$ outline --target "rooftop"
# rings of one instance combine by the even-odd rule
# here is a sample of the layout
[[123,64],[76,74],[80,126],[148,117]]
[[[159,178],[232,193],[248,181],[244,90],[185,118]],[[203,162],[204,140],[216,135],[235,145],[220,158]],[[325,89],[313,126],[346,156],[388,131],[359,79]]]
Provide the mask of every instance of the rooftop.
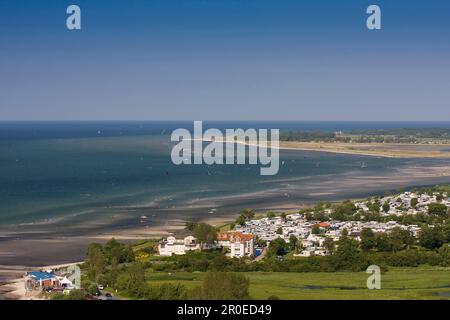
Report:
[[40,280],[47,280],[55,278],[57,276],[53,273],[41,272],[27,272],[27,276],[34,279],[35,280],[39,281]]

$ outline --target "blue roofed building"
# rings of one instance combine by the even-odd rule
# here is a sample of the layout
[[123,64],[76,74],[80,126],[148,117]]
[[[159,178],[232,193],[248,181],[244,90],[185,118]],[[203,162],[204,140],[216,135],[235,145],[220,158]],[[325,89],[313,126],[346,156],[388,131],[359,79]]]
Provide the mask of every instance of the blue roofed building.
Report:
[[48,272],[37,271],[33,272],[27,272],[25,276],[25,282],[26,288],[30,289],[34,289],[40,287],[52,287],[59,286],[60,282],[59,277],[52,272]]

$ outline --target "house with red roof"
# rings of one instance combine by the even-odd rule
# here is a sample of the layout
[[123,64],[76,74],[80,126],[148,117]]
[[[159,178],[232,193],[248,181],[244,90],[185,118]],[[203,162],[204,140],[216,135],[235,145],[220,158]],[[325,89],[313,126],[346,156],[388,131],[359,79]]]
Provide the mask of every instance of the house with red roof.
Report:
[[249,257],[254,255],[254,235],[249,233],[244,233],[233,231],[229,232],[222,232],[218,233],[217,238],[217,244],[222,247],[230,249],[230,257],[235,257],[239,258],[244,257]]

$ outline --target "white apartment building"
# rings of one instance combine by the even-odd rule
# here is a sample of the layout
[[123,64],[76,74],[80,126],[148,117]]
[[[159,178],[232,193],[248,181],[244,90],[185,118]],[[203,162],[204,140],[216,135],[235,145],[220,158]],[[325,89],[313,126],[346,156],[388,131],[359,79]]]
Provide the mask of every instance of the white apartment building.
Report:
[[169,236],[168,238],[161,241],[158,246],[158,251],[161,256],[170,256],[174,254],[177,255],[184,255],[187,251],[200,249],[200,244],[197,243],[196,238],[192,236],[188,236],[183,239],[177,239],[173,236]]
[[217,241],[218,245],[230,249],[230,257],[234,257],[238,258],[245,257],[251,257],[254,253],[254,238],[253,234],[244,233],[238,232],[222,232],[224,233],[219,233],[217,237]]

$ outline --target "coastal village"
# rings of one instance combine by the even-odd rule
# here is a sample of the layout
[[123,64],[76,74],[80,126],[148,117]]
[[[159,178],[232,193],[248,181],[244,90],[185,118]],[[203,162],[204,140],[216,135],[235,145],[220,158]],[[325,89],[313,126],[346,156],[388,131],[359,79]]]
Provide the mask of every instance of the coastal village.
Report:
[[[448,193],[426,193],[404,192],[400,194],[368,199],[351,203],[360,219],[349,220],[333,219],[333,214],[336,207],[326,205],[303,211],[277,215],[273,213],[269,214],[265,217],[255,217],[245,220],[239,224],[234,224],[227,230],[217,232],[215,240],[208,243],[201,243],[192,235],[181,237],[171,236],[161,239],[158,244],[156,254],[162,257],[167,257],[175,255],[184,255],[190,251],[209,249],[223,249],[229,258],[247,258],[251,260],[258,260],[263,258],[271,242],[277,239],[282,239],[288,244],[294,236],[298,243],[298,247],[292,257],[301,257],[324,256],[333,254],[327,248],[326,242],[332,241],[336,246],[343,233],[357,241],[361,241],[361,234],[364,229],[370,229],[374,233],[389,233],[396,228],[409,231],[412,236],[416,237],[420,236],[421,227],[416,224],[401,223],[389,219],[393,217],[400,217],[421,215],[428,215],[430,208],[433,204],[438,204],[448,211],[450,207],[450,199]],[[25,272],[22,278],[23,282],[21,290],[25,299],[33,299],[42,297],[42,293],[55,293],[69,294],[73,290],[80,289],[81,284],[74,265]],[[374,211],[384,218],[382,222],[362,218]],[[112,300],[112,294],[103,294],[99,286],[95,299]]]
[[[251,257],[258,257],[265,250],[255,243],[257,239],[264,242],[266,248],[274,239],[281,238],[288,243],[293,236],[301,242],[301,250],[293,255],[298,257],[321,256],[331,254],[324,246],[325,239],[331,239],[335,242],[339,241],[344,231],[355,240],[360,241],[360,236],[363,229],[370,229],[375,233],[388,233],[396,227],[408,231],[415,237],[419,235],[421,228],[414,224],[401,224],[395,221],[380,222],[374,221],[341,221],[335,220],[323,221],[307,219],[306,214],[294,213],[283,216],[267,217],[246,221],[244,225],[235,227],[232,231],[218,233],[217,238],[213,246],[228,249],[228,256],[232,258]],[[378,202],[380,215],[385,217],[406,215],[427,214],[430,204],[441,203],[450,209],[450,199],[447,193],[430,195],[424,193],[404,192],[399,195],[382,197]],[[158,249],[159,254],[165,256],[185,254],[187,251],[200,249],[200,245],[192,235],[178,240],[172,236],[162,240],[159,244]],[[359,201],[354,203],[361,216],[369,212],[369,201]],[[332,213],[332,208],[325,208],[322,213],[328,216]],[[313,210],[309,215],[314,215]]]

